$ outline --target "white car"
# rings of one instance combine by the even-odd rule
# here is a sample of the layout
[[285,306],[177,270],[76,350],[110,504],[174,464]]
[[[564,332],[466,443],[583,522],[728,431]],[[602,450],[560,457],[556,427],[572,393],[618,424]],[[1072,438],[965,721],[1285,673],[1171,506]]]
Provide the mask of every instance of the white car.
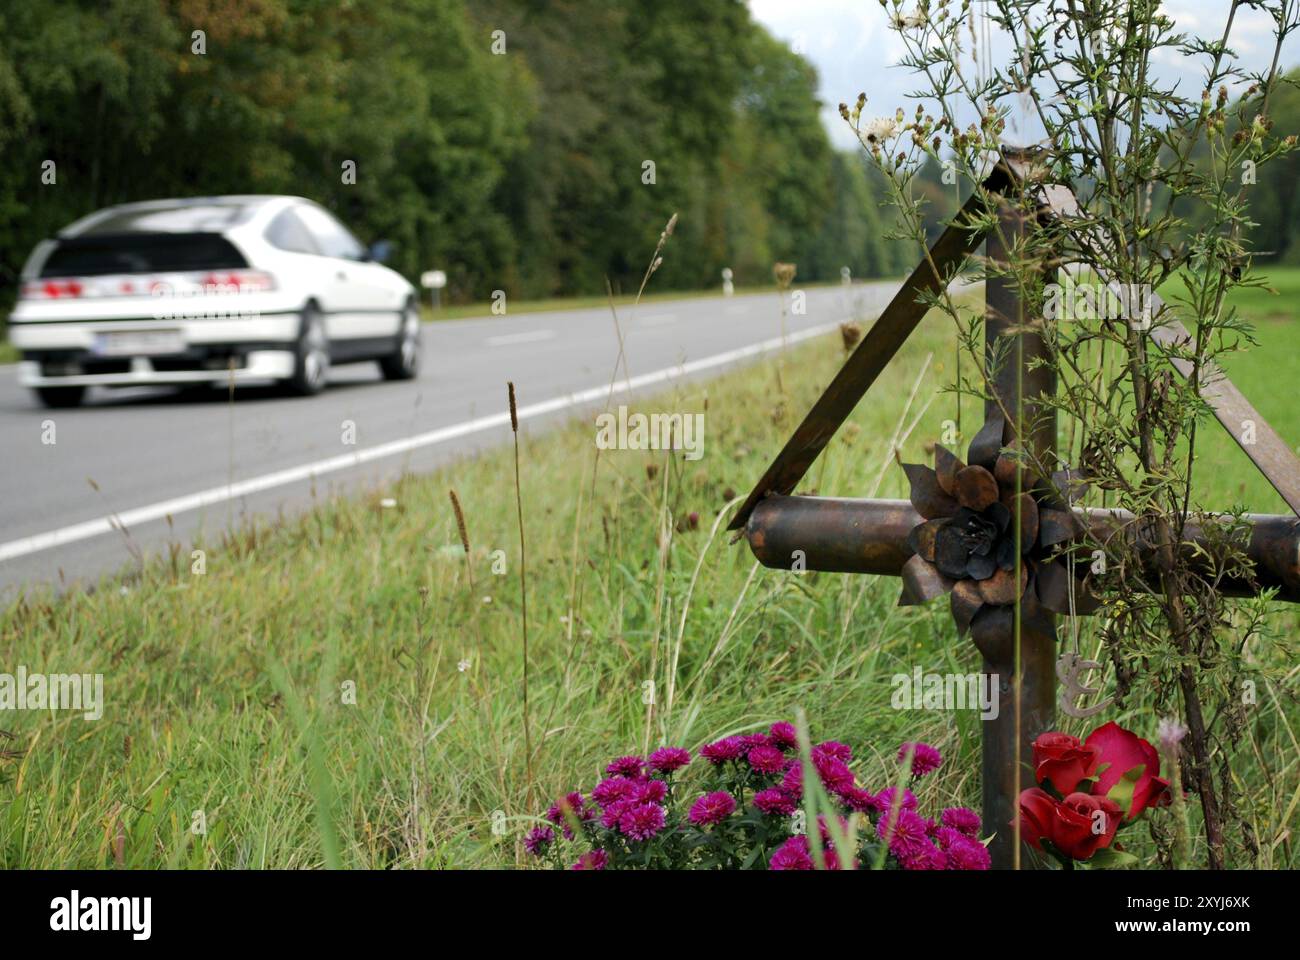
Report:
[[222,196],[142,202],[109,207],[83,218],[37,246],[22,270],[19,298],[9,319],[9,337],[22,356],[18,377],[50,407],[76,406],[88,387],[274,381],[301,395],[322,390],[331,364],[375,360],[387,380],[415,378],[421,354],[417,292],[401,275],[383,265],[387,244],[366,249],[328,211],[306,199],[284,196]]

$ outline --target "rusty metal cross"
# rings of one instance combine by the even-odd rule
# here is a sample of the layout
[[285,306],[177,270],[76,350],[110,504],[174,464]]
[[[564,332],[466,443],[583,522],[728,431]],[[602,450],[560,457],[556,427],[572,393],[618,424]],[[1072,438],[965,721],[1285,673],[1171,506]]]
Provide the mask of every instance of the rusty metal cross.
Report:
[[[1156,548],[1134,532],[1134,517],[1120,510],[1079,508],[1072,503],[1069,475],[1048,483],[1026,479],[1017,448],[1039,463],[1055,463],[1057,428],[1055,412],[1040,399],[1058,388],[1045,343],[1030,320],[1013,281],[991,274],[985,284],[986,365],[991,383],[984,424],[970,445],[966,461],[937,446],[935,468],[905,464],[911,484],[910,501],[791,496],[808,469],[927,312],[927,301],[947,288],[982,241],[988,261],[1002,263],[1033,223],[1078,216],[1078,203],[1069,187],[1041,182],[1029,153],[1009,150],[942,233],[803,420],[732,520],[730,529],[744,528],[751,550],[766,567],[789,569],[796,550],[807,570],[897,575],[903,582],[902,603],[920,603],[948,592],[960,634],[969,633],[983,656],[985,674],[998,676],[1002,709],[985,723],[982,740],[982,798],[985,829],[997,832],[990,846],[994,868],[1007,868],[1018,862],[1012,825],[1021,788],[1032,785],[1031,741],[1054,726],[1058,657],[1055,615],[1088,614],[1098,603],[1052,550],[1086,531],[1096,543],[1122,536],[1140,565],[1151,562]],[[1197,391],[1288,505],[1300,516],[1300,461],[1221,371],[1202,366]],[[1300,522],[1295,516],[1248,515],[1250,573],[1219,584],[1225,596],[1252,596],[1273,587],[1278,598],[1300,603]],[[1181,376],[1189,375],[1188,332],[1175,320],[1164,318],[1147,332]],[[935,534],[962,509],[976,539],[989,530],[990,545],[982,554],[952,556],[951,544]],[[999,529],[1010,529],[1015,559],[978,579],[961,577],[954,562],[988,564]],[[1179,549],[1195,557],[1207,538],[1201,527],[1189,522]],[[1031,195],[1037,212],[1027,216],[1009,197]],[[997,210],[998,230],[983,230],[985,210]],[[1253,422],[1252,442],[1244,443],[1242,426]]]

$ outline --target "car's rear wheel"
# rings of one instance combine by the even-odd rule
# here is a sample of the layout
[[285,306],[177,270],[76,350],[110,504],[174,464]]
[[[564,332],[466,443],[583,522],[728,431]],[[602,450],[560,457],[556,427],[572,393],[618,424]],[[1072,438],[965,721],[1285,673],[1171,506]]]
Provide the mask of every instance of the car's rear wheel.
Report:
[[65,387],[40,387],[34,388],[37,395],[42,404],[49,408],[71,408],[80,406],[83,401],[86,390],[85,386],[67,386]]
[[419,374],[421,348],[420,337],[420,318],[418,308],[415,303],[409,303],[403,312],[401,327],[398,334],[396,348],[392,354],[379,358],[379,365],[384,378],[388,380],[412,380]]
[[299,334],[295,347],[295,362],[294,375],[284,383],[289,392],[297,395],[306,396],[318,394],[325,386],[330,364],[329,344],[320,312],[314,305],[308,304],[301,313]]

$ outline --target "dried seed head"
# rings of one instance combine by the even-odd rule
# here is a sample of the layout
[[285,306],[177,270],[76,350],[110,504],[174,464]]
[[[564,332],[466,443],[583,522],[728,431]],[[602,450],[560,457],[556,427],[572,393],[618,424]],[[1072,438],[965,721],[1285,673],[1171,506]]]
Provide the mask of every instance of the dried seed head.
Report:
[[467,528],[462,508],[455,490],[450,488],[449,495],[455,517],[459,536],[464,550],[467,555],[470,553],[470,545],[467,532]]
[[678,220],[678,214],[675,212],[671,217],[666,226],[664,233],[667,236],[671,236],[673,233]]
[[783,290],[789,288],[795,277],[797,270],[797,265],[792,263],[776,262],[773,266],[773,273],[779,288]]
[[515,388],[513,382],[508,382],[508,394],[512,431],[518,433],[518,421]]

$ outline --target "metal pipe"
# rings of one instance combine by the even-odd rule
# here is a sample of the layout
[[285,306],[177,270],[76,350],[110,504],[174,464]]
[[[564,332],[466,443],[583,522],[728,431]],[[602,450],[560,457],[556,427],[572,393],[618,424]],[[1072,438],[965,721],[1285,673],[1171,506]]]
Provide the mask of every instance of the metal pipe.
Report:
[[[745,530],[754,556],[767,567],[898,576],[911,551],[906,544],[907,533],[923,520],[908,501],[790,496],[771,496],[758,503]],[[1251,565],[1253,579],[1239,578],[1221,580],[1220,588],[1226,597],[1255,597],[1262,589],[1277,588],[1277,599],[1300,603],[1300,519],[1289,515],[1246,514],[1251,533],[1244,549]],[[1124,510],[1075,508],[1075,514],[1089,529],[1091,538],[1101,543],[1116,535],[1126,536],[1140,563],[1149,561],[1154,549],[1138,530],[1134,515]],[[1200,524],[1188,524],[1181,550],[1185,557],[1203,559],[1211,544]],[[1080,575],[1088,570],[1086,565],[1079,564]]]

